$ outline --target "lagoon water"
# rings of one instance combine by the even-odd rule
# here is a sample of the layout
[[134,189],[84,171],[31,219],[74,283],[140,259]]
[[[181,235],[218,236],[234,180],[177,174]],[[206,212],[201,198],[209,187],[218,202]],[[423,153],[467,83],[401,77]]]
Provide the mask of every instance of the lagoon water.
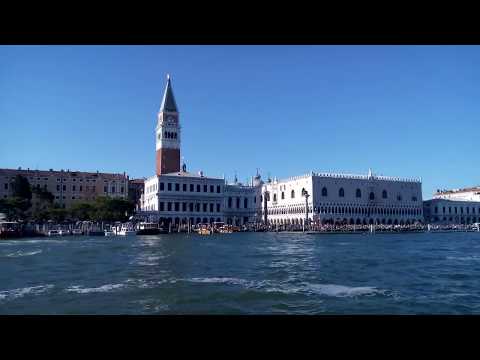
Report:
[[237,233],[206,236],[179,234],[152,236],[114,237],[85,237],[37,238],[0,241],[0,314],[476,314],[480,313],[480,233],[365,234],[319,235],[276,233]]

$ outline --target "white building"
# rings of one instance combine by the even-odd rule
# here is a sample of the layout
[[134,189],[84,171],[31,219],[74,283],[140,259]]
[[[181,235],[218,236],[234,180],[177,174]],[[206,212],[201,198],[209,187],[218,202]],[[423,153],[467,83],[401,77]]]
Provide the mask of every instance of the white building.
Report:
[[242,225],[248,223],[255,222],[258,218],[260,208],[261,180],[258,174],[251,184],[245,185],[238,183],[228,184],[224,178],[208,177],[201,171],[197,173],[187,172],[185,163],[180,170],[181,133],[178,109],[174,97],[170,78],[168,78],[155,130],[156,148],[156,175],[145,180],[144,191],[141,201],[141,215],[146,216],[153,221],[159,221],[164,224],[190,224],[195,225],[200,223],[225,222],[229,224]]
[[433,195],[433,199],[424,201],[424,209],[425,221],[432,224],[444,225],[457,224],[470,224],[480,222],[480,187],[471,187],[473,188],[446,190],[438,191]]
[[366,175],[333,174],[317,173],[312,173],[283,180],[276,180],[270,181],[263,185],[262,193],[264,205],[261,212],[264,220],[271,224],[302,224],[307,217],[306,210],[306,198],[302,194],[306,191],[308,195],[308,221],[318,224],[411,224],[417,222],[423,222],[423,214],[421,181],[416,179],[404,179],[374,175],[370,172]]

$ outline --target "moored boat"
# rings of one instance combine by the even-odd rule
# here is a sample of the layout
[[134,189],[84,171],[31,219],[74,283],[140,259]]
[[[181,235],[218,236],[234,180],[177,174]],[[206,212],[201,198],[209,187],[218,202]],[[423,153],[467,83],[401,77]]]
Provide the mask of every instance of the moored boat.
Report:
[[113,227],[113,229],[116,235],[125,236],[129,236],[136,235],[136,231],[134,230],[132,225],[128,223],[124,224],[120,225],[122,226],[116,225],[118,226]]
[[17,222],[0,221],[0,239],[17,238],[18,238],[22,236],[22,232],[20,226],[21,225]]
[[139,235],[152,235],[163,234],[168,233],[168,231],[160,227],[157,223],[152,223],[142,222],[137,225],[137,229],[136,234]]
[[199,224],[199,228],[197,229],[197,233],[201,235],[210,235],[212,234],[212,230],[209,225],[210,224]]

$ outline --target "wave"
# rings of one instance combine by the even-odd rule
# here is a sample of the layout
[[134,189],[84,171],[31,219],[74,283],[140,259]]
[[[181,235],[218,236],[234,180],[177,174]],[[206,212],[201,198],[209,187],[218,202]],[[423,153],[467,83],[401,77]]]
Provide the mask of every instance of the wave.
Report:
[[35,250],[37,251],[32,251],[26,252],[22,251],[18,251],[8,254],[5,255],[5,257],[19,257],[36,255],[37,254],[42,253],[42,250]]
[[66,291],[70,292],[74,292],[82,294],[100,292],[110,292],[110,291],[122,288],[126,285],[123,284],[107,284],[102,286],[94,288],[86,288],[79,286],[71,286],[66,289]]
[[351,287],[342,285],[330,284],[308,284],[306,287],[307,290],[316,294],[329,296],[336,297],[348,297],[367,296],[371,296],[379,294],[385,294],[385,290],[380,290],[375,287],[368,286],[364,287]]
[[198,283],[224,283],[238,285],[248,285],[251,283],[248,281],[243,279],[226,277],[209,277],[203,278],[199,277],[201,278],[195,278],[183,279],[186,281]]
[[42,285],[15,289],[0,291],[0,300],[10,300],[23,297],[27,295],[38,295],[46,292],[54,287],[54,285],[49,284],[47,285]]
[[480,256],[476,255],[472,255],[470,256],[465,256],[463,257],[449,256],[445,258],[448,260],[467,261],[476,261],[480,260]]
[[167,257],[168,256],[155,255],[157,256],[143,256],[139,257],[129,264],[135,265],[146,266],[150,266],[159,265],[158,261]]

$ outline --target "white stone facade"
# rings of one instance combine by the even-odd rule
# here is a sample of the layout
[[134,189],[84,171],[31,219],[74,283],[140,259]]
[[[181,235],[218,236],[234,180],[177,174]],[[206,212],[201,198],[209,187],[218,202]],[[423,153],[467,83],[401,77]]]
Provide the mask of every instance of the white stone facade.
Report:
[[262,191],[264,204],[262,208],[262,215],[265,220],[265,209],[268,224],[303,224],[306,218],[306,201],[302,193],[303,189],[308,192],[308,221],[318,224],[409,224],[417,222],[423,222],[423,214],[421,181],[416,179],[402,179],[389,177],[368,175],[329,174],[312,173],[279,181],[275,180],[264,184]]
[[142,201],[142,212],[152,220],[163,222],[164,224],[171,223],[175,225],[182,224],[188,224],[195,225],[201,223],[223,222],[231,224],[242,225],[256,221],[258,207],[256,194],[260,194],[261,186],[228,185],[223,178],[206,177],[201,174],[195,174],[184,171],[151,177],[145,181],[145,188]]
[[468,224],[472,224],[480,221],[480,201],[465,201],[436,198],[434,199],[424,201],[424,211],[425,221],[432,224],[439,225]]

